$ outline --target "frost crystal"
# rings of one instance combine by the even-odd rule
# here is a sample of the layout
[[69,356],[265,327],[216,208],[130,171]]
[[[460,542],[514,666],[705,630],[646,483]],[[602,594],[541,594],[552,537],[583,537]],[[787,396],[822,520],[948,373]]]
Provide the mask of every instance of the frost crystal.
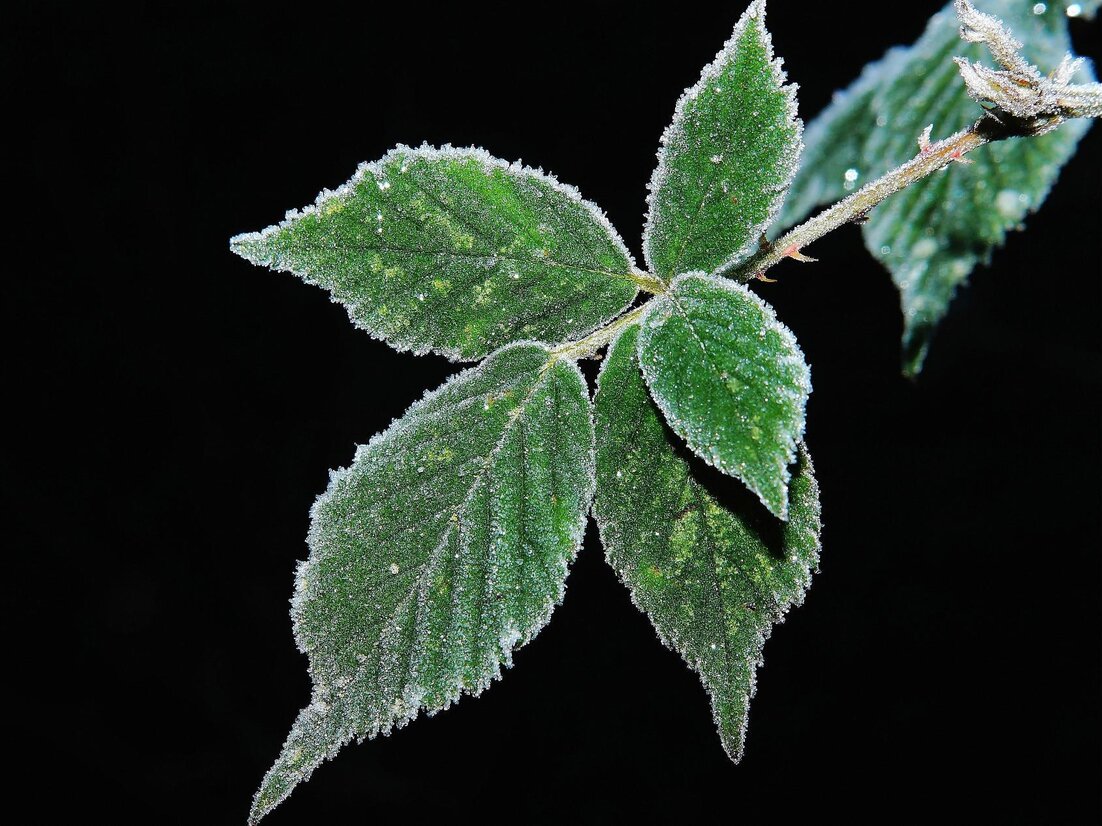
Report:
[[1071,80],[1079,71],[1084,61],[1065,54],[1050,76],[1046,77],[1021,55],[1022,43],[1016,40],[1008,28],[996,17],[978,12],[967,0],[956,0],[955,7],[961,22],[961,35],[966,41],[985,44],[1003,70],[993,70],[964,58],[955,58],[970,95],[978,101],[991,103],[999,110],[994,116],[1006,115],[1022,122],[1021,128],[1034,136],[1054,130],[1068,117],[1102,117],[1102,88],[1097,84],[1072,84]]
[[622,311],[637,294],[632,257],[603,213],[574,189],[539,171],[498,160],[482,150],[426,147],[398,147],[378,162],[361,165],[351,180],[335,191],[322,191],[313,207],[290,212],[281,224],[231,238],[231,249],[252,262],[295,273],[309,283],[327,288],[359,327],[399,349],[423,353],[431,350],[459,360],[477,359],[508,342],[530,339],[557,342],[588,333]]
[[638,327],[631,327],[614,343],[601,371],[595,403],[597,427],[597,490],[594,513],[609,562],[629,589],[636,605],[646,612],[663,642],[678,652],[700,676],[711,698],[713,713],[724,749],[737,762],[743,751],[748,707],[765,639],[791,606],[801,603],[819,556],[820,527],[818,493],[809,456],[801,444],[790,487],[789,522],[780,524],[744,488],[689,454],[664,422],[643,381],[637,356]]
[[296,720],[279,759],[266,776],[255,799],[251,819],[256,823],[350,739],[371,737],[407,723],[423,709],[431,713],[450,707],[463,693],[478,694],[512,662],[512,651],[535,636],[562,598],[567,567],[578,549],[594,487],[592,418],[585,381],[573,362],[550,361],[546,346],[524,343],[504,348],[419,401],[402,418],[358,450],[352,466],[333,474],[329,487],[312,508],[309,559],[300,566],[292,609],[297,642],[309,656],[314,698]]
[[653,301],[642,323],[638,341],[641,368],[655,401],[671,427],[705,462],[743,481],[777,517],[787,518],[789,469],[804,431],[806,402],[811,389],[810,374],[794,335],[777,320],[771,308],[744,286],[713,276],[687,273],[674,281],[668,293]]
[[[900,293],[904,318],[903,368],[909,375],[920,371],[935,329],[958,287],[978,263],[986,262],[1009,230],[1020,227],[1028,212],[1039,207],[1091,122],[1071,119],[1049,135],[996,142],[970,155],[973,164],[956,164],[901,191],[872,211],[862,229],[867,249],[888,268]],[[846,196],[845,170],[859,168],[863,182],[872,180],[915,156],[915,136],[926,135],[946,136],[975,122],[983,113],[959,78],[952,58],[959,55],[974,61],[988,58],[984,44],[961,42],[959,20],[951,3],[934,15],[920,39],[913,46],[892,48],[881,61],[873,63],[807,127],[805,157],[776,228],[796,224],[817,206]],[[1074,67],[1063,59],[1071,46],[1062,4],[1051,4],[1047,14],[1035,16],[1030,5],[1019,0],[984,0],[981,7],[1003,19],[1026,45],[1028,59],[1044,66],[1063,66],[1054,79],[1060,79]],[[989,15],[968,18],[971,31],[989,36],[996,31]],[[1022,194],[1024,198],[994,200],[1004,190]],[[1089,66],[1080,66],[1078,79],[1090,79]]]
[[649,207],[643,238],[646,261],[652,272],[666,279],[688,271],[712,272],[729,268],[755,249],[761,233],[772,220],[795,173],[800,151],[802,124],[796,116],[795,85],[786,86],[780,59],[774,59],[771,40],[764,24],[765,0],[755,0],[738,21],[733,34],[696,84],[678,100],[673,120],[662,136],[657,167],[649,184]]

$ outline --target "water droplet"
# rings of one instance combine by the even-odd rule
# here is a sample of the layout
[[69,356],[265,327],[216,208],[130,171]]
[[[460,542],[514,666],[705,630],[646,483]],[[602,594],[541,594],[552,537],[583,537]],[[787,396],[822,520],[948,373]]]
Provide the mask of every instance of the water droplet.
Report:
[[1034,15],[1041,15],[1048,9],[1045,3],[1038,2],[1033,5],[1032,10]]
[[911,251],[913,256],[919,258],[928,258],[937,252],[938,246],[937,242],[930,238],[924,238],[914,244]]
[[1005,217],[1013,219],[1018,217],[1020,213],[1020,206],[1019,193],[1013,190],[1005,189],[996,194],[995,203],[997,211]]
[[849,168],[844,172],[844,177],[847,182],[852,182],[856,180],[859,174],[857,169],[853,168]]
[[1068,6],[1066,10],[1066,15],[1069,17],[1078,17],[1081,13],[1082,9],[1080,5],[1076,3]]

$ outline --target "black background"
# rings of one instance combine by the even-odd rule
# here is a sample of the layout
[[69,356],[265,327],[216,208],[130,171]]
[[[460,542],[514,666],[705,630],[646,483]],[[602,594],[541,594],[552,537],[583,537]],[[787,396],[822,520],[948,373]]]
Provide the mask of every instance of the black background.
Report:
[[[0,56],[6,103],[8,201],[20,216],[8,225],[4,307],[10,446],[6,463],[8,704],[3,718],[16,795],[31,804],[14,822],[243,823],[252,794],[310,689],[286,616],[295,560],[304,556],[309,505],[355,448],[456,369],[441,358],[400,355],[352,328],[340,307],[291,276],[257,269],[227,252],[228,236],[270,224],[399,142],[471,145],[553,171],[605,208],[638,257],[645,183],[676,98],[725,40],[743,6],[685,1],[663,5],[587,1],[550,4],[292,3],[10,4]],[[736,768],[723,756],[698,679],[658,641],[603,561],[592,527],[555,618],[488,693],[382,740],[347,749],[271,815],[270,823],[492,822],[545,823],[693,822],[706,816],[736,823],[853,822],[1093,823],[1099,817],[1100,276],[1098,232],[1102,131],[1094,129],[1025,234],[1015,234],[956,300],[917,384],[898,375],[900,317],[895,290],[850,227],[814,245],[820,264],[779,266],[777,284],[756,286],[798,336],[814,372],[807,439],[817,465],[825,522],[822,574],[766,647],[744,761]],[[833,4],[772,0],[769,23],[808,119],[888,45],[915,39],[937,2]],[[1098,24],[1074,23],[1078,50],[1099,58]]]

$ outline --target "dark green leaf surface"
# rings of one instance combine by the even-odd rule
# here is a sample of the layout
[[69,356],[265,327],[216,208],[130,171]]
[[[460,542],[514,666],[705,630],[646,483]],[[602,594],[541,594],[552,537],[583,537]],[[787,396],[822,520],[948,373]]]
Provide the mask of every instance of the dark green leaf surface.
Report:
[[699,673],[711,699],[714,717],[726,752],[736,762],[742,754],[748,707],[764,640],[789,607],[801,602],[818,560],[820,530],[818,492],[809,457],[801,445],[791,484],[789,522],[778,523],[743,487],[694,458],[669,429],[647,392],[637,361],[635,326],[625,330],[612,348],[601,371],[595,405],[597,428],[597,493],[593,507],[608,560],[630,590],[634,603],[646,612],[663,642],[678,652]]
[[531,339],[556,343],[584,335],[619,313],[637,295],[632,258],[603,214],[573,189],[537,171],[495,159],[480,149],[397,148],[378,162],[362,165],[349,182],[334,192],[321,192],[316,204],[259,233],[240,235],[231,240],[231,249],[252,262],[299,274],[306,282],[326,288],[346,308],[354,324],[401,350],[435,351],[460,360],[474,360],[509,342]]
[[674,431],[706,462],[743,481],[777,517],[787,518],[789,466],[795,458],[796,446],[804,431],[806,400],[811,389],[809,370],[792,333],[778,321],[772,309],[745,287],[715,276],[688,274],[675,279],[669,291],[653,301],[642,321],[638,340],[640,363],[653,397]]
[[309,559],[299,567],[292,613],[298,645],[309,655],[313,700],[300,714],[275,765],[266,776],[253,804],[252,821],[258,821],[352,737],[368,738],[405,724],[425,708],[430,714],[454,704],[463,693],[478,694],[511,662],[512,651],[535,636],[562,598],[567,568],[579,546],[593,489],[593,426],[587,388],[575,363],[559,361],[547,366],[549,354],[544,346],[525,343],[504,348],[413,405],[404,417],[359,449],[351,467],[337,472],[312,510]]
[[764,24],[765,0],[755,0],[738,21],[733,35],[693,87],[678,100],[673,121],[663,134],[658,165],[650,182],[649,209],[644,234],[644,251],[647,264],[655,274],[668,278],[689,271],[713,272],[737,262],[753,250],[778,209],[797,166],[802,125],[796,117],[795,86],[785,86],[779,60],[773,58],[772,43]]
[[[992,250],[1042,202],[1091,122],[1077,119],[1044,136],[998,142],[970,154],[971,164],[956,164],[899,192],[873,211],[863,230],[867,248],[889,269],[900,292],[904,317],[903,362],[905,373],[916,374],[921,368],[934,329],[945,313],[956,289],[978,263],[988,261]],[[917,154],[918,133],[932,122],[934,139],[945,137],[975,121],[983,110],[969,97],[952,58],[959,55],[993,65],[984,45],[964,43],[958,35],[959,23],[950,4],[933,17],[921,38],[912,47],[892,49],[881,61],[869,65],[858,79],[807,127],[803,162],[777,226],[794,225],[818,205],[836,200]],[[1055,68],[1071,46],[1067,31],[1067,2],[1040,3],[1043,13],[1034,13],[1035,3],[1024,0],[978,0],[978,9],[1002,18],[1025,45],[1023,53],[1045,71]]]

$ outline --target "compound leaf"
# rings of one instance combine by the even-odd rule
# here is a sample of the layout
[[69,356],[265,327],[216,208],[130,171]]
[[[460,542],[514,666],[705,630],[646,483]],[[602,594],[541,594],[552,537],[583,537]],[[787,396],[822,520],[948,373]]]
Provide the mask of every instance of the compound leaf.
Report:
[[787,518],[789,468],[804,430],[806,401],[811,388],[809,370],[792,333],[778,321],[772,309],[746,287],[715,276],[688,274],[676,278],[667,293],[652,301],[638,337],[639,358],[646,381],[657,404],[674,431],[706,462],[743,481],[777,517]]
[[[942,319],[957,288],[978,263],[986,262],[1010,229],[1020,228],[1026,214],[1039,208],[1091,121],[1071,120],[1047,135],[998,142],[971,154],[972,164],[956,164],[899,192],[873,211],[863,229],[866,246],[889,270],[899,290],[904,318],[903,368],[910,376],[919,373],[937,323]],[[871,65],[808,126],[804,138],[807,150],[777,226],[793,225],[820,204],[834,201],[912,157],[917,151],[916,138],[926,125],[932,124],[934,138],[944,137],[974,122],[983,111],[968,95],[952,57],[992,62],[984,46],[961,41],[958,20],[950,3],[931,19],[923,35],[911,47],[897,47]],[[1045,70],[1055,68],[1071,47],[1067,29],[1068,10],[1083,11],[1098,4],[1035,3],[1024,0],[981,0],[980,9],[1003,19],[1025,45],[1024,55]],[[1091,73],[1083,68],[1081,80]]]
[[663,133],[658,165],[649,184],[649,208],[644,233],[644,254],[651,271],[666,278],[690,271],[711,272],[732,265],[754,250],[780,205],[798,162],[802,124],[796,117],[795,86],[785,86],[780,60],[774,60],[771,39],[764,25],[765,0],[755,0],[741,17],[730,39],[694,86],[678,100],[673,121]]
[[233,237],[230,248],[252,262],[297,274],[307,282],[328,289],[357,326],[401,350],[435,351],[457,360],[474,360],[509,342],[530,339],[557,342],[587,334],[620,312],[637,294],[632,257],[604,215],[575,190],[538,171],[497,160],[482,150],[399,146],[378,162],[361,165],[352,179],[335,191],[322,191],[315,204],[263,231]]
[[512,651],[533,638],[562,598],[568,565],[579,547],[593,490],[594,434],[587,388],[575,363],[550,360],[544,346],[522,342],[497,351],[479,366],[464,371],[417,403],[399,420],[358,450],[352,465],[333,474],[329,487],[312,508],[309,559],[299,567],[292,612],[298,645],[309,656],[313,693],[255,798],[251,818],[255,823],[351,738],[369,738],[411,721],[423,709],[432,714],[453,704],[463,693],[480,694],[511,663]]
[[636,605],[648,615],[663,642],[681,654],[699,674],[711,698],[713,713],[725,751],[736,762],[742,755],[748,708],[764,641],[790,606],[801,603],[818,559],[820,530],[818,492],[809,456],[801,444],[792,480],[788,523],[777,522],[744,488],[691,455],[671,432],[647,392],[637,360],[636,327],[626,329],[612,347],[601,372],[595,402],[597,429],[597,490],[594,513],[609,562],[627,586]]

